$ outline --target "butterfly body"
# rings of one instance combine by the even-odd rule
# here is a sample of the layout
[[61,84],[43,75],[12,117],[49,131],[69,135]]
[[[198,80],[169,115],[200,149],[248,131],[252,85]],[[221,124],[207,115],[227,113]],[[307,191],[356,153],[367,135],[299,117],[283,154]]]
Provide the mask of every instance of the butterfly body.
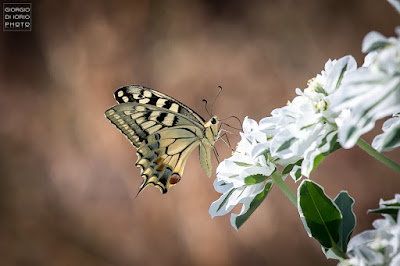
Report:
[[159,188],[162,193],[166,193],[170,187],[180,181],[187,159],[194,149],[199,146],[200,165],[208,177],[212,175],[212,169],[210,151],[218,137],[219,122],[216,116],[206,121],[191,109],[173,98],[155,90],[140,86],[127,86],[119,89],[113,94],[119,104],[112,107],[105,112],[106,117],[127,137],[136,148],[138,157],[136,165],[141,168],[141,174],[144,180],[139,189],[139,193],[150,184]]

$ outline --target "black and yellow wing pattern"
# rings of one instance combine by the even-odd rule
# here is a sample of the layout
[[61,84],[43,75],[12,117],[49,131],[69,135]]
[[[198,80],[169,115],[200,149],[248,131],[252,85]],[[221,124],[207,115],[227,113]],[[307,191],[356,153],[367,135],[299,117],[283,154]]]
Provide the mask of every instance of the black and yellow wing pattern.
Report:
[[212,169],[210,155],[210,151],[218,137],[219,120],[214,116],[207,122],[190,108],[169,96],[155,90],[141,86],[132,85],[123,87],[114,92],[114,97],[119,104],[112,107],[105,112],[106,117],[126,136],[137,149],[137,160],[136,165],[140,167],[144,180],[139,189],[138,195],[147,185],[151,184],[159,188],[162,193],[166,193],[170,187],[180,181],[186,162],[193,149],[199,145],[200,164],[207,176],[211,177]]

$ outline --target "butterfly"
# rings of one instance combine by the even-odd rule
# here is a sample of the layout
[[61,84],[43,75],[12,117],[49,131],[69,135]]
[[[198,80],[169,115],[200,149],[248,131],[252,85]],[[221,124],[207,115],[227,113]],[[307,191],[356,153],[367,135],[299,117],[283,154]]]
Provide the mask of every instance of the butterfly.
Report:
[[184,168],[189,156],[195,148],[199,146],[200,165],[209,178],[212,173],[210,150],[214,149],[214,144],[219,137],[219,119],[214,115],[207,121],[187,106],[172,98],[158,91],[141,86],[132,85],[123,87],[115,91],[114,96],[118,104],[105,111],[105,116],[126,136],[137,150],[137,157],[136,166],[141,167],[141,174],[144,179],[139,189],[139,193],[150,184],[159,188],[162,193],[167,193],[168,189],[179,182],[182,176]]

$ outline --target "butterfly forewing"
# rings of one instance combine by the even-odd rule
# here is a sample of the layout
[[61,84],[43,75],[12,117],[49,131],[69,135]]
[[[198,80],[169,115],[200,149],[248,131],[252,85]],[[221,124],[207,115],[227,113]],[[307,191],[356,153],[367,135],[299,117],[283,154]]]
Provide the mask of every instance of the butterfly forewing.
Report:
[[115,99],[120,103],[135,102],[142,104],[146,104],[158,107],[166,110],[173,113],[179,113],[194,121],[198,122],[202,125],[204,125],[204,119],[188,107],[182,103],[176,100],[169,96],[155,90],[141,86],[127,86],[121,88],[117,90],[114,94]]
[[200,144],[200,158],[201,164],[207,175],[211,175],[211,164],[209,156],[209,150],[215,139],[207,140],[205,133],[206,129],[202,118],[188,107],[168,96],[157,91],[147,88],[139,86],[127,86],[117,90],[114,95],[119,104],[106,111],[106,116],[132,143],[137,149],[137,153],[138,157],[136,165],[140,167],[144,181],[141,186],[139,192],[143,190],[148,184],[152,184],[160,188],[163,193],[167,192],[170,186],[179,182],[183,172],[184,167],[189,155],[196,146]]

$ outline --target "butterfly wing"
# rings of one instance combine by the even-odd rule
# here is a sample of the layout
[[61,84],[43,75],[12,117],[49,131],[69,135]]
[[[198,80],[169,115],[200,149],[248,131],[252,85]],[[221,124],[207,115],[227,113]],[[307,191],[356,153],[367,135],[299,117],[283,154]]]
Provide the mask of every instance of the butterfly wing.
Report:
[[[204,151],[206,146],[203,142],[205,129],[203,119],[190,109],[172,98],[161,93],[147,88],[136,86],[128,86],[120,89],[115,92],[115,96],[119,104],[106,111],[106,116],[132,143],[137,149],[138,158],[136,165],[140,167],[144,181],[141,186],[139,192],[143,190],[147,185],[151,184],[159,187],[162,192],[166,193],[171,185],[176,184],[181,178],[186,161],[194,148],[200,144]],[[208,158],[200,161],[211,160]]]
[[193,121],[197,122],[201,125],[204,125],[205,121],[203,118],[191,109],[182,103],[167,95],[155,90],[141,86],[132,85],[120,88],[114,92],[114,96],[117,102],[119,103],[136,102],[142,104],[146,104],[154,106],[168,110],[173,113],[178,113],[184,116]]

